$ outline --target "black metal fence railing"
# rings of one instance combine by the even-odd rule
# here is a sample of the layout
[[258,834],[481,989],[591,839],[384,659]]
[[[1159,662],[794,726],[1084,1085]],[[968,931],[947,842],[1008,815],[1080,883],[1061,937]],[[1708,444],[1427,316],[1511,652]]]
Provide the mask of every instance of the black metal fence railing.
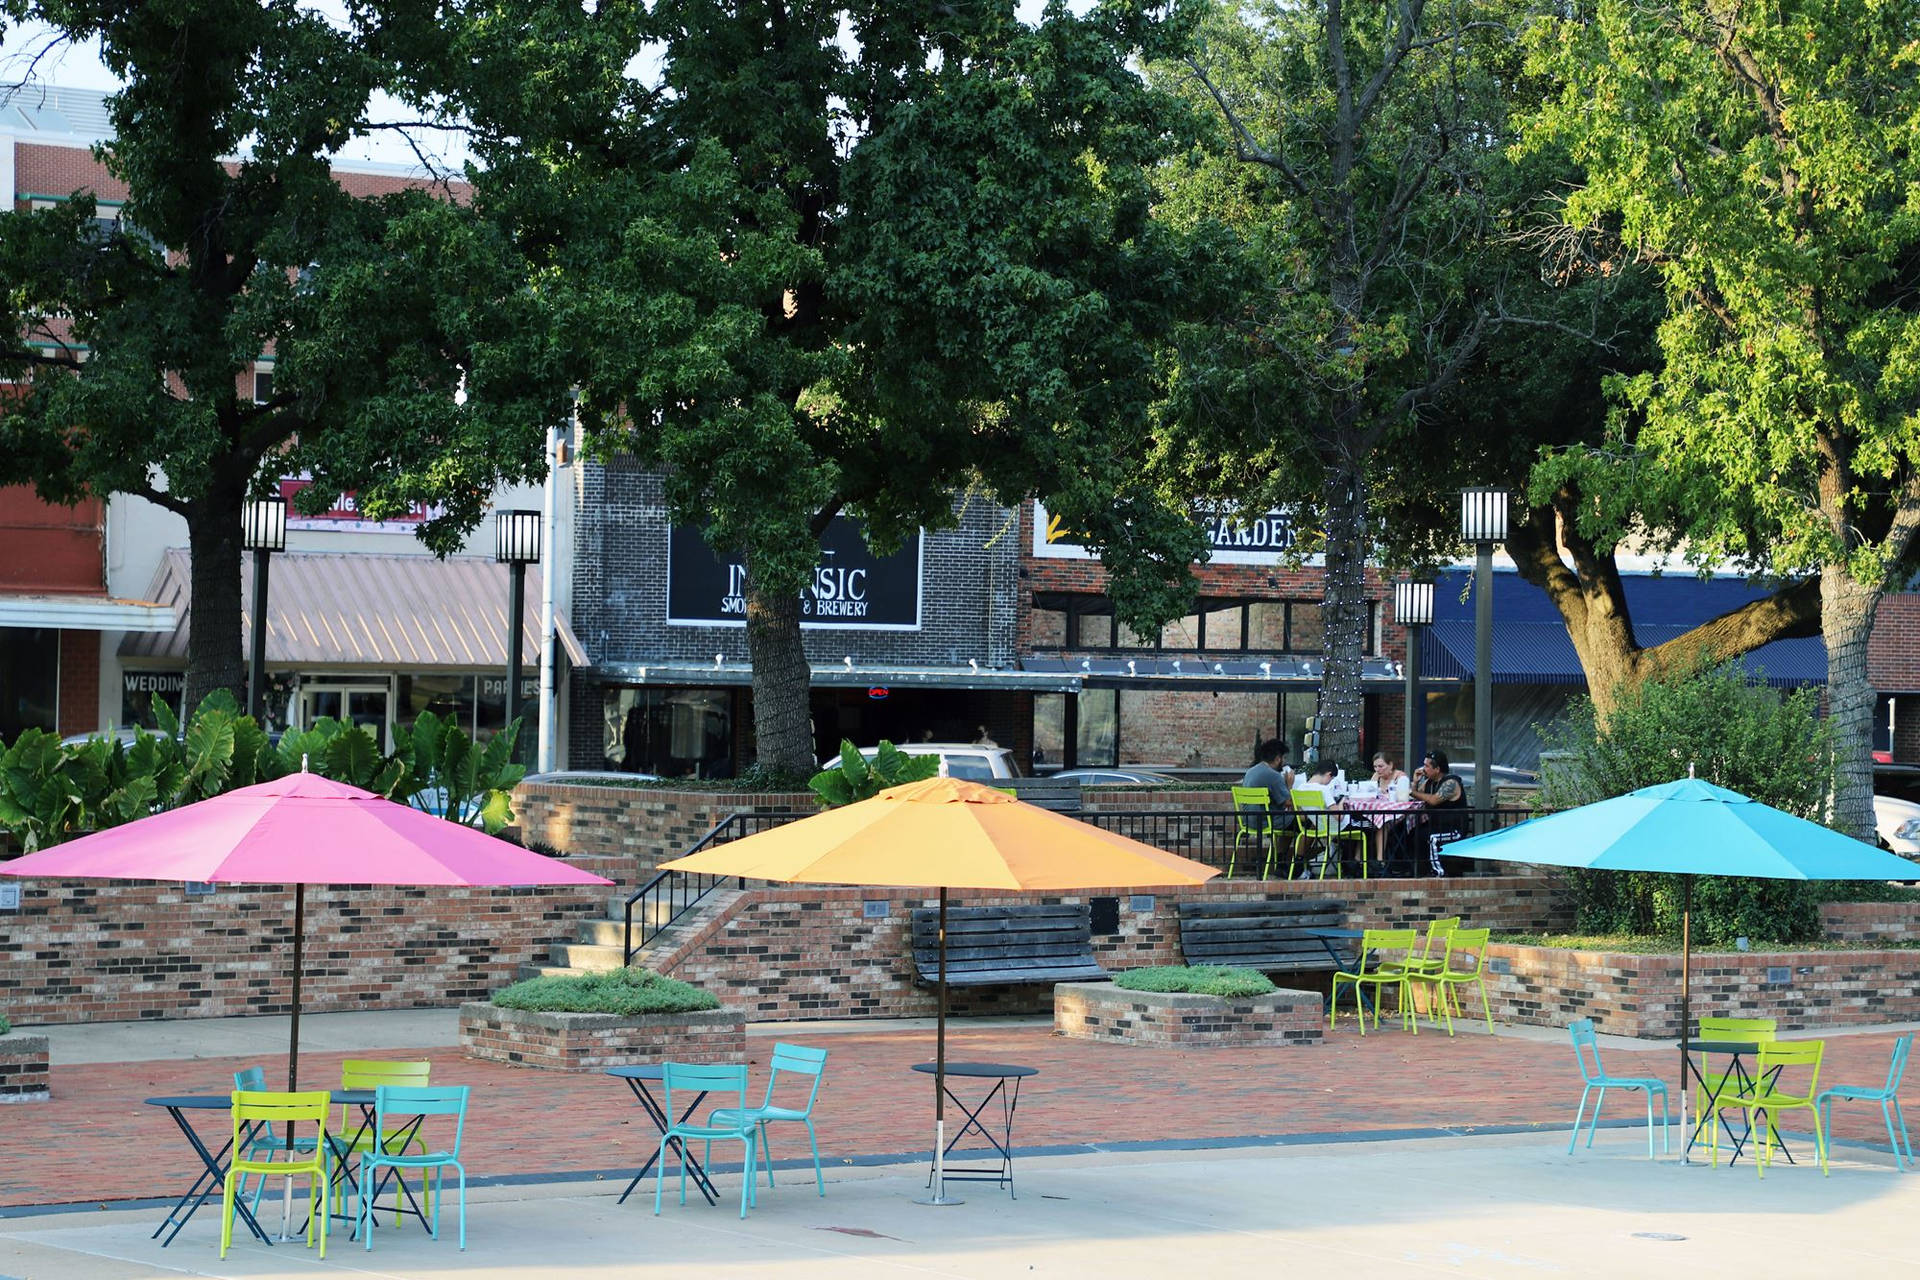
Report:
[[[660,871],[625,899],[623,930],[623,963],[631,965],[635,954],[712,892],[735,877]],[[740,812],[727,817],[680,856],[684,856],[809,816],[802,812]],[[740,888],[745,886],[744,878],[736,880]]]
[[[1096,826],[1225,871],[1231,866],[1240,875],[1257,876],[1263,868],[1266,854],[1257,837],[1242,837],[1236,858],[1237,815],[1231,810],[1144,810],[1083,811],[1073,816]],[[731,879],[744,888],[745,880],[732,877],[662,871],[625,899],[622,956],[627,964],[659,934]],[[1386,815],[1387,871],[1424,873],[1428,845],[1421,828],[1409,824],[1407,817]],[[730,814],[684,853],[690,854],[809,816],[799,811]],[[1452,811],[1467,832],[1477,833],[1510,826],[1533,816],[1530,810],[1515,808]],[[1280,835],[1282,858],[1292,849],[1295,831],[1287,824]],[[1318,853],[1317,842],[1311,842],[1307,853]]]
[[[1231,865],[1237,874],[1259,876],[1266,855],[1257,836],[1240,834],[1238,816],[1231,810],[1142,810],[1083,812],[1075,815],[1092,825],[1226,871]],[[1383,830],[1390,864],[1423,873],[1427,852],[1426,829],[1403,816],[1386,814]],[[1534,815],[1522,808],[1496,808],[1487,810],[1451,810],[1467,834],[1477,834],[1517,824]],[[1297,831],[1290,818],[1280,817],[1281,862],[1291,850]],[[1309,838],[1302,853],[1318,854],[1320,842]],[[1418,852],[1418,867],[1408,867]],[[1236,857],[1236,836],[1240,846]]]

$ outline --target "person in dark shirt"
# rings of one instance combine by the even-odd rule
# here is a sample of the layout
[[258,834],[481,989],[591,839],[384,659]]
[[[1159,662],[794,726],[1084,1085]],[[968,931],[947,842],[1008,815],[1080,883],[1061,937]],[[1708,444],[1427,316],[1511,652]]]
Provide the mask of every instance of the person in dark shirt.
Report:
[[1434,875],[1460,874],[1465,868],[1463,859],[1442,859],[1441,847],[1465,837],[1467,796],[1462,780],[1450,771],[1450,764],[1444,751],[1428,752],[1413,782],[1410,797],[1428,807],[1428,840],[1430,864]]
[[1257,758],[1243,775],[1240,785],[1248,787],[1263,787],[1267,789],[1277,809],[1285,808],[1294,783],[1293,772],[1287,764],[1288,749],[1284,741],[1276,738],[1261,742],[1257,748]]

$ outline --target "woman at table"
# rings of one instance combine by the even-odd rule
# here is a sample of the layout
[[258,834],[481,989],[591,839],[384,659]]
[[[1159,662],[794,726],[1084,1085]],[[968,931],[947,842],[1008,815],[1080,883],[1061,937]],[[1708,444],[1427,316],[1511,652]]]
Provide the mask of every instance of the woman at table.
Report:
[[1406,778],[1406,774],[1396,767],[1391,757],[1384,752],[1376,752],[1372,759],[1372,779],[1381,794],[1387,794],[1396,783]]

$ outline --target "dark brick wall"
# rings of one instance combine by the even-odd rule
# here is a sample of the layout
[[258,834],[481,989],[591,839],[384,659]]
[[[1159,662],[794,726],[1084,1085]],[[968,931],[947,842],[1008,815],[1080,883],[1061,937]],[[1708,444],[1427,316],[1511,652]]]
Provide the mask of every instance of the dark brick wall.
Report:
[[[748,660],[744,628],[666,626],[667,566],[669,521],[660,477],[624,460],[583,464],[577,494],[573,625],[593,663],[711,662],[716,653],[735,664]],[[920,629],[916,631],[836,630],[804,632],[810,659],[824,664],[851,655],[858,664],[965,666],[970,658],[991,669],[1015,666],[1015,604],[1020,552],[1013,512],[977,497],[955,499],[957,527],[925,534]],[[602,684],[574,679],[569,760],[578,768],[599,768],[603,757]],[[745,730],[745,705],[740,706],[735,725]]]

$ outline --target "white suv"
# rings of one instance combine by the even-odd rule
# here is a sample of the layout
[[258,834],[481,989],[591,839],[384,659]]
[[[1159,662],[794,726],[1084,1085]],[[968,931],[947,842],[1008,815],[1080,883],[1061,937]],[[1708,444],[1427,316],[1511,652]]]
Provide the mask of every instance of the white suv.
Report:
[[[936,755],[944,762],[946,775],[977,781],[991,782],[1011,779],[1020,776],[1014,767],[1013,754],[1008,748],[961,743],[920,742],[897,745],[902,754],[918,756]],[[877,747],[861,748],[862,756],[871,761],[877,753]],[[829,768],[838,762],[838,756],[831,756],[822,761],[821,768]]]

